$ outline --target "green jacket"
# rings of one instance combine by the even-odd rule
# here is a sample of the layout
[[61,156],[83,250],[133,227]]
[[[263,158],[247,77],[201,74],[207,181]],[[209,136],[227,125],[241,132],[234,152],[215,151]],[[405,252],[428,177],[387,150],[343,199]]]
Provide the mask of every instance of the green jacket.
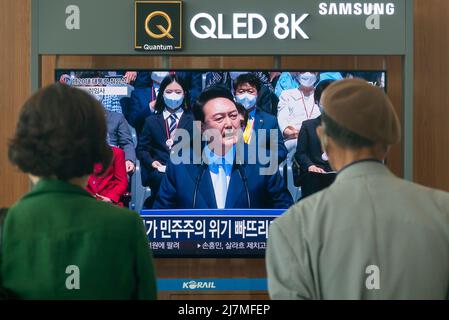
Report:
[[367,161],[355,163],[339,172],[335,181],[330,187],[301,201],[273,222],[269,230],[266,262],[270,297],[276,299],[447,299],[449,294],[449,194],[414,184],[396,177],[381,163]]
[[11,290],[23,299],[156,299],[156,288],[153,261],[141,218],[134,212],[96,200],[80,187],[58,180],[41,180],[34,188],[10,209],[4,223],[2,250],[0,261],[0,282],[2,286]]

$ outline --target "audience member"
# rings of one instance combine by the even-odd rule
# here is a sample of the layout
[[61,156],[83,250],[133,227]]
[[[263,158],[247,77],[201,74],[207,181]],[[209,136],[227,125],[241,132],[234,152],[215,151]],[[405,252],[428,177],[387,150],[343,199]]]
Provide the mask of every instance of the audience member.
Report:
[[58,83],[40,90],[25,103],[20,114],[15,134],[9,146],[9,158],[20,170],[29,175],[33,184],[33,189],[9,209],[4,221],[1,248],[0,285],[13,292],[21,299],[156,299],[156,285],[152,258],[142,220],[137,213],[96,200],[84,189],[96,163],[101,164],[102,171],[106,171],[111,161],[112,153],[106,142],[107,131],[104,110],[100,103],[86,92]]

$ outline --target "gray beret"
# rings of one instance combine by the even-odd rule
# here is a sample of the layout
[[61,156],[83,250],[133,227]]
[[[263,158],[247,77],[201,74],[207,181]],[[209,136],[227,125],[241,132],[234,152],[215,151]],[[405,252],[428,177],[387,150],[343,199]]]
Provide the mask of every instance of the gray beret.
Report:
[[324,91],[321,100],[324,112],[328,116],[338,124],[347,129],[371,141],[390,145],[399,143],[401,139],[401,125],[396,113],[390,100],[382,89],[374,86],[361,79],[344,79],[346,80],[337,81],[328,86]]

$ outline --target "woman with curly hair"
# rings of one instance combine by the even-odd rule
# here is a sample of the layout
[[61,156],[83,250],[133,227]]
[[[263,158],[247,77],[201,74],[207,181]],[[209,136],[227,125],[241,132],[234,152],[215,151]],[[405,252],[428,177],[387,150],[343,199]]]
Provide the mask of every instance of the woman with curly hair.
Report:
[[33,189],[8,210],[3,226],[0,262],[0,286],[15,293],[20,299],[156,299],[156,293],[153,263],[141,218],[135,213],[95,199],[85,189],[89,175],[93,173],[95,164],[100,164],[104,171],[108,169],[112,153],[106,141],[106,122],[102,105],[86,92],[60,84],[54,84],[37,92],[23,106],[14,136],[9,145],[9,160],[21,170],[29,175],[33,183]]

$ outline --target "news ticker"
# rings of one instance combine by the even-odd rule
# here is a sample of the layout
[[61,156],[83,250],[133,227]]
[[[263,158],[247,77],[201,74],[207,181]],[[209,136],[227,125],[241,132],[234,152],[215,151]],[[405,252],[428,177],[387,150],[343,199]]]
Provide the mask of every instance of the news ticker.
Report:
[[286,210],[250,209],[204,209],[186,210],[180,209],[178,210],[142,210],[141,214],[150,246],[156,256],[171,255],[257,255],[264,256],[269,227],[274,219]]

